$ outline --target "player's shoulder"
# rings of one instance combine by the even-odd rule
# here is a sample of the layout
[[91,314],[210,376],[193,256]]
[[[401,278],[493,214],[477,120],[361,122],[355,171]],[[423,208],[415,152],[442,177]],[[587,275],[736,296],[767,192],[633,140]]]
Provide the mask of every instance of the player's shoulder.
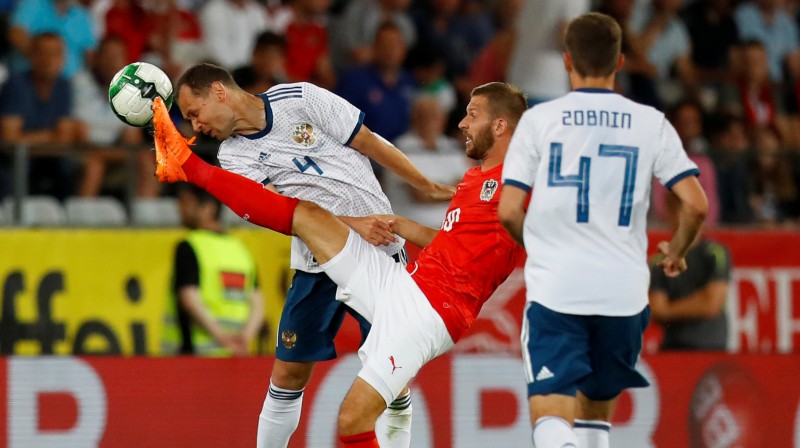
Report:
[[270,88],[264,93],[271,102],[282,99],[291,98],[302,98],[307,91],[310,84],[306,82],[299,82],[295,83],[286,83],[278,84]]

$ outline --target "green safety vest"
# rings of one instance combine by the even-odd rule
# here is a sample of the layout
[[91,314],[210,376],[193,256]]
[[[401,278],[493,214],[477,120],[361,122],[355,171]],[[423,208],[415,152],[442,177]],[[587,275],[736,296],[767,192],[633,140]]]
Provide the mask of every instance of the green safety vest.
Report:
[[[238,239],[230,235],[204,230],[196,230],[189,233],[186,240],[196,255],[199,268],[199,294],[204,306],[222,329],[232,333],[241,331],[249,317],[251,305],[250,299],[255,286],[256,272],[255,262],[244,244]],[[162,354],[178,354],[181,343],[180,330],[175,310],[177,302],[175,291],[171,287],[170,298],[165,316],[162,344]],[[191,336],[195,354],[203,356],[230,356],[230,352],[221,346],[198,324],[192,321],[191,328]]]

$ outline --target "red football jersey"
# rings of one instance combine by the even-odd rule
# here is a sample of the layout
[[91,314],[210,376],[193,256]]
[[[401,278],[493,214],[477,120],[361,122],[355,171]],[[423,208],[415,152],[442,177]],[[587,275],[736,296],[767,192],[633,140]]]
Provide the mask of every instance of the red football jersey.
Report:
[[419,287],[442,318],[453,340],[457,341],[474,322],[482,306],[495,290],[510,274],[516,265],[515,261],[522,249],[510,236],[500,223],[497,214],[501,185],[502,164],[483,173],[480,165],[468,170],[458,186],[440,230],[430,245],[422,250],[416,262],[408,265],[408,270]]

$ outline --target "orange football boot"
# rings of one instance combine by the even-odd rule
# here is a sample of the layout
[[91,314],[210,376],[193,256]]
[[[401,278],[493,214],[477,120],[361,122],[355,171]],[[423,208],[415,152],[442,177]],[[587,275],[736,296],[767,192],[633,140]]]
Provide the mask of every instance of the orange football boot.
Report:
[[188,180],[182,166],[192,153],[190,147],[194,142],[194,137],[188,140],[179,133],[170,117],[165,103],[160,97],[156,97],[153,106],[154,115],[153,120],[155,131],[154,136],[157,167],[155,175],[161,183],[173,183]]

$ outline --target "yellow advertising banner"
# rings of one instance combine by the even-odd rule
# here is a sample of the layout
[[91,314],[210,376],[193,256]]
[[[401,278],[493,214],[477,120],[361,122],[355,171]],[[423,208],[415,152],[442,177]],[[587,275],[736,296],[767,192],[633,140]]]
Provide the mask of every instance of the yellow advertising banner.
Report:
[[[0,354],[38,355],[43,354],[100,354],[153,355],[159,353],[163,318],[171,288],[174,251],[186,232],[180,229],[154,230],[121,229],[117,230],[61,229],[36,230],[7,229],[0,231],[0,284],[2,288],[0,307]],[[253,254],[259,267],[259,284],[265,299],[265,329],[257,347],[258,353],[273,353],[275,345],[275,336],[285,295],[291,279],[289,266],[290,238],[272,232],[256,229],[235,229],[230,232],[243,239]]]

